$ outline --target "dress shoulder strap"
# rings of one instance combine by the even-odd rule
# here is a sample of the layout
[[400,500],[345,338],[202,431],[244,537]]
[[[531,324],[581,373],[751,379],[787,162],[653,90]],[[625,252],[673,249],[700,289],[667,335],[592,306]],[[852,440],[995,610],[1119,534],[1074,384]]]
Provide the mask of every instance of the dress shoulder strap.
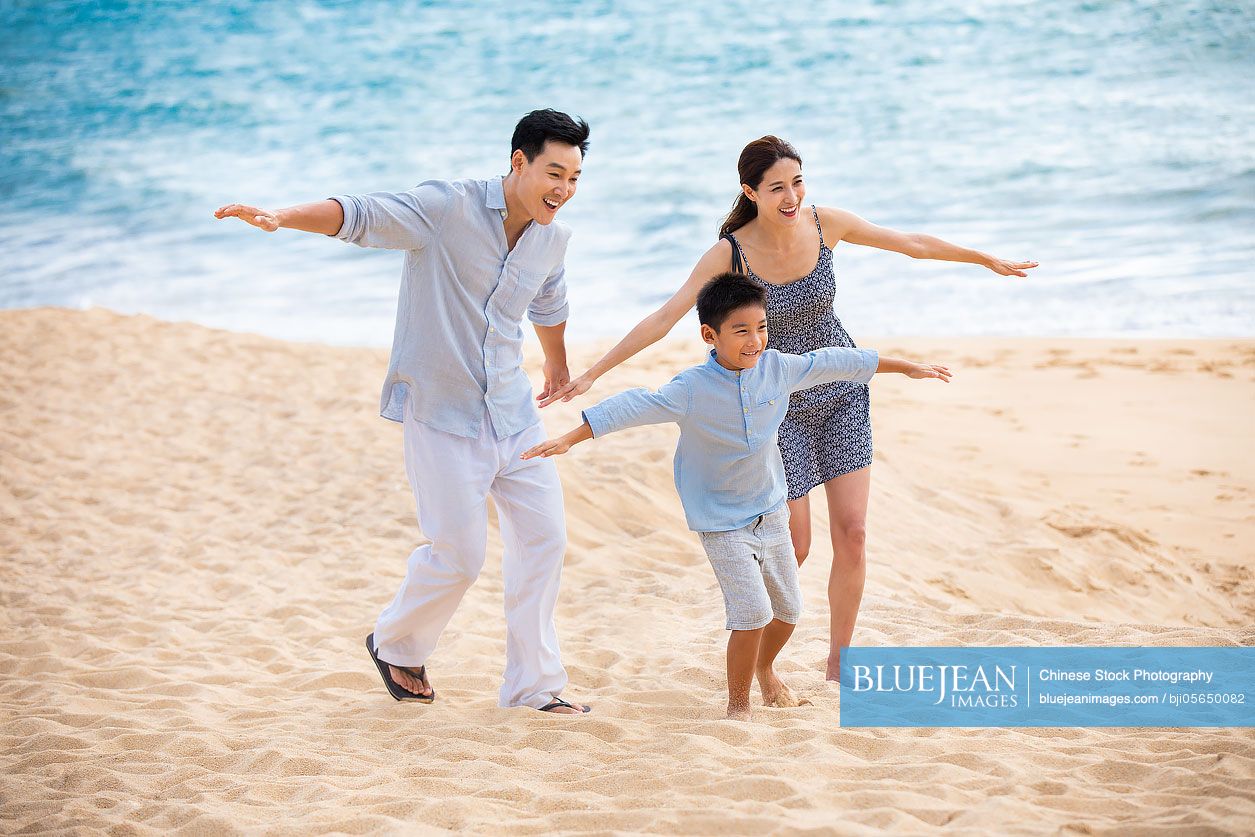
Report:
[[821,250],[825,247],[822,229],[818,216],[816,205],[812,205],[812,210],[819,235]]
[[732,272],[747,275],[748,273],[739,243],[730,232],[722,237],[726,239],[730,242],[732,248],[731,267]]

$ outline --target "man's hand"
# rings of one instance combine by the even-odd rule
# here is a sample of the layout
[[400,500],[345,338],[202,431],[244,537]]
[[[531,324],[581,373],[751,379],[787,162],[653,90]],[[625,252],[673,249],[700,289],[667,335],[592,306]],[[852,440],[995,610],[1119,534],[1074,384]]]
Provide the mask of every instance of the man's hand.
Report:
[[548,394],[537,397],[540,402],[539,407],[543,408],[559,400],[566,402],[586,392],[591,388],[593,381],[584,375],[559,387],[554,387]]
[[948,383],[951,378],[951,373],[947,366],[928,364],[912,363],[904,372],[909,378],[916,379],[936,378]]
[[543,367],[544,377],[544,388],[536,397],[538,401],[542,401],[541,407],[558,392],[566,388],[570,380],[569,370],[566,363],[546,360]]
[[222,207],[215,211],[214,216],[219,219],[234,217],[244,221],[249,224],[267,232],[275,232],[280,226],[278,213],[252,206],[237,204],[232,204]]

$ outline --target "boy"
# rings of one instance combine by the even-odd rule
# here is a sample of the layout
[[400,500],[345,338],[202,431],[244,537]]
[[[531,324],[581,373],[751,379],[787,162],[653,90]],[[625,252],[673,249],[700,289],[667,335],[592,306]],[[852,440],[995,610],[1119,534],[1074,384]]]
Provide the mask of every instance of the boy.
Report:
[[766,705],[797,706],[798,700],[774,673],[773,661],[791,635],[800,616],[801,596],[788,522],[785,476],[776,438],[792,392],[835,380],[869,381],[875,372],[899,372],[914,378],[950,379],[948,368],[882,357],[874,350],[833,347],[795,356],[767,349],[766,291],[740,273],[723,273],[705,285],[696,299],[703,340],[713,348],[706,363],[683,371],[655,393],[640,388],[616,395],[583,412],[584,424],[562,436],[542,443],[522,453],[524,459],[562,454],[581,441],[633,426],[675,421],[681,432],[674,460],[674,477],[689,527],[698,533],[723,592],[729,637],[727,655],[728,719],[750,719],[749,691],[756,671]]

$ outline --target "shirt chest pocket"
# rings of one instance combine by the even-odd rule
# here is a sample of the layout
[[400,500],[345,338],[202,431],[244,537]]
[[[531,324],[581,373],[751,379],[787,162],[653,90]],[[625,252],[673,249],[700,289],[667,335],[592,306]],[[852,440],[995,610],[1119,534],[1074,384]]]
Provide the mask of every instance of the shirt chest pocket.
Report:
[[780,422],[788,405],[788,394],[778,394],[776,395],[760,396],[754,399],[753,416],[756,424],[760,424],[759,429],[766,432],[769,428],[765,425]]
[[527,308],[538,292],[546,277],[545,273],[540,271],[520,269],[507,279],[510,283],[508,308],[513,316],[522,317]]

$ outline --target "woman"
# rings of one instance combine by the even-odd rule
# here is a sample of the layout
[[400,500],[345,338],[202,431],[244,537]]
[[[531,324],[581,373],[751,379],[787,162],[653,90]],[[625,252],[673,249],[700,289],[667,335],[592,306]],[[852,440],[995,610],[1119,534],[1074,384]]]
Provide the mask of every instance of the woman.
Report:
[[[802,354],[820,347],[855,345],[833,310],[835,287],[832,247],[841,241],[899,252],[914,258],[966,262],[984,266],[1001,275],[1023,276],[1036,262],[1008,262],[925,235],[905,233],[874,225],[847,211],[806,205],[801,156],[790,144],[772,135],[747,144],[737,164],[742,190],[720,230],[720,238],[701,258],[683,286],[659,309],[645,318],[617,345],[585,373],[542,400],[542,407],[559,399],[566,401],[587,391],[600,376],[663,337],[694,305],[698,291],[708,280],[732,267],[766,286],[769,348]],[[833,558],[828,587],[831,616],[827,680],[839,680],[839,650],[850,643],[865,583],[865,521],[869,495],[872,452],[868,388],[861,383],[830,383],[794,394],[778,437],[789,488],[790,529],[799,567],[809,555],[812,540],[809,491],[822,484],[828,501]]]

